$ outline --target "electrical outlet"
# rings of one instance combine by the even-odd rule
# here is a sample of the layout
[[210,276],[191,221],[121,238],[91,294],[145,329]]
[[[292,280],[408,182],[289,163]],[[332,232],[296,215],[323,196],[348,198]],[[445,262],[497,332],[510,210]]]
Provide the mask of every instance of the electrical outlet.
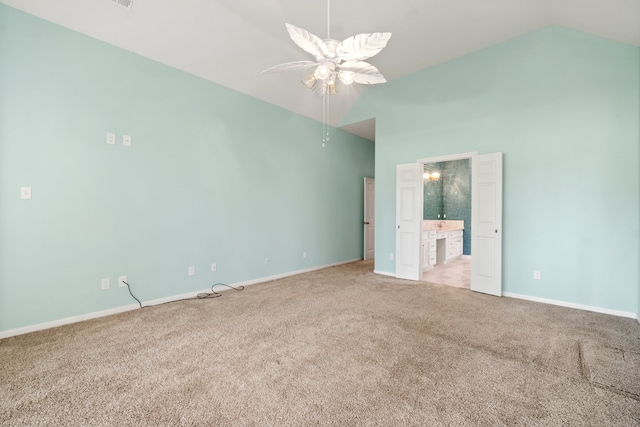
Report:
[[211,271],[213,272],[217,271],[217,265],[216,263],[212,263],[211,266]]
[[21,187],[20,193],[21,197],[21,199],[31,199],[31,187]]
[[106,142],[107,144],[111,145],[115,145],[116,143],[116,135],[113,133],[107,133]]
[[535,280],[539,280],[541,279],[541,275],[540,271],[534,271],[534,278]]
[[188,269],[188,275],[190,276],[194,276],[195,274],[195,266],[189,266]]
[[305,252],[303,252],[302,257],[303,259],[307,259],[307,253]]
[[108,278],[103,278],[101,282],[101,290],[108,290],[110,287],[110,279]]
[[118,281],[118,286],[122,288],[128,286],[124,283],[126,282],[128,283],[128,281],[127,276],[119,276]]
[[265,260],[265,265],[271,264],[270,263],[271,259],[268,257],[266,257]]
[[394,255],[392,252],[389,256],[389,258],[392,262],[394,259]]
[[123,135],[123,146],[129,146],[129,148],[132,144],[132,137],[129,135]]

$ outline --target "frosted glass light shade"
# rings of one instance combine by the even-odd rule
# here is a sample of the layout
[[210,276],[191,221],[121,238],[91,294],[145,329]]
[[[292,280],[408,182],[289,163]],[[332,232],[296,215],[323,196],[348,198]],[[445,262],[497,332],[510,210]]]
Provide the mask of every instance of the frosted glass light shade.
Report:
[[325,61],[317,68],[314,74],[317,79],[320,80],[324,80],[330,77],[335,69],[335,63],[330,61]]
[[347,71],[343,70],[338,73],[339,80],[340,79],[345,85],[349,85],[354,82],[355,74],[353,71]]
[[312,74],[308,76],[301,80],[302,83],[310,89],[313,87],[317,80],[315,74]]

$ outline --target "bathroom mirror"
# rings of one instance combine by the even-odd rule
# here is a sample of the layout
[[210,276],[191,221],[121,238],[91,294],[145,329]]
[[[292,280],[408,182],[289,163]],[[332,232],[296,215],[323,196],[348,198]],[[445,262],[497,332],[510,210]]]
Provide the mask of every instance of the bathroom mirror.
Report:
[[443,189],[442,166],[445,163],[430,163],[424,165],[423,185],[424,199],[423,219],[428,220],[441,220],[443,216]]
[[427,220],[451,220],[464,221],[463,248],[463,255],[471,255],[471,159],[458,160],[424,164],[423,187],[424,195],[423,218]]
[[466,225],[470,224],[471,216],[471,174],[470,159],[459,160],[435,163],[429,163],[424,165],[423,185],[424,199],[423,220],[464,220]]

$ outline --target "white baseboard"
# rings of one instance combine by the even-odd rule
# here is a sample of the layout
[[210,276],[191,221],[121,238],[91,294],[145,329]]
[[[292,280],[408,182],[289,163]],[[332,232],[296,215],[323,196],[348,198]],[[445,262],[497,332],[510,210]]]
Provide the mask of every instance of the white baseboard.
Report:
[[[129,304],[129,305],[98,311],[56,320],[3,331],[0,331],[0,339],[6,338],[74,323],[134,310],[139,308],[139,304]],[[354,262],[362,260],[360,259],[354,259],[310,268],[251,280],[232,284],[233,287],[246,286],[262,283],[296,275]],[[141,302],[144,307],[152,306],[180,300],[182,299],[195,298],[198,294],[211,292],[211,287],[203,290]],[[213,288],[217,292],[225,291],[231,289],[221,285],[219,288]]]
[[395,273],[383,271],[378,270],[374,270],[374,273],[386,276],[395,277]]
[[520,299],[554,305],[571,308],[611,315],[635,319],[640,323],[640,320],[636,314],[636,313],[615,310],[599,307],[579,304],[561,301],[542,298],[518,294],[506,292],[504,292],[502,296]]
[[139,304],[132,304],[124,306],[84,314],[61,319],[9,330],[3,331],[0,332],[0,339],[23,334],[70,324],[92,319],[111,315],[133,310],[139,308]]

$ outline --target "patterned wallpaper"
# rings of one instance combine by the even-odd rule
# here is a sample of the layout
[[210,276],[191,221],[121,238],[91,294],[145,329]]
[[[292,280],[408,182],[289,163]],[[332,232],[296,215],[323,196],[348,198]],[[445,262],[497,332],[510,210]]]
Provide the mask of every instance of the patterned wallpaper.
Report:
[[471,255],[471,159],[425,164],[425,172],[439,171],[441,175],[440,181],[424,181],[424,219],[439,219],[437,214],[446,215],[446,220],[463,220],[465,225],[463,238],[464,242],[463,254]]

